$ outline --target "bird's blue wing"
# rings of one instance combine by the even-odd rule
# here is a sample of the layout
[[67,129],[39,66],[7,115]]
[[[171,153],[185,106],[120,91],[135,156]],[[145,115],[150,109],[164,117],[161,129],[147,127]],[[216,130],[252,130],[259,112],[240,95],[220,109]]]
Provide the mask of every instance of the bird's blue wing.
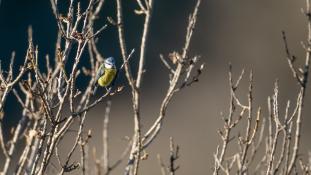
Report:
[[95,77],[95,84],[97,84],[99,78],[103,75],[105,71],[105,67],[104,64],[101,64],[101,65],[98,70]]
[[98,79],[103,75],[105,71],[105,67],[104,64],[101,64],[101,65],[98,69],[95,76],[95,80],[94,85],[93,94],[94,96],[97,90],[98,84]]

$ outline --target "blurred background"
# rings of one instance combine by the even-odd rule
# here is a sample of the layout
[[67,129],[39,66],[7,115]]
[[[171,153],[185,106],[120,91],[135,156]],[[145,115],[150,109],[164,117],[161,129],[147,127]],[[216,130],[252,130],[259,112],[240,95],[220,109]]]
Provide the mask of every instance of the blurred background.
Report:
[[[158,164],[156,155],[160,154],[166,164],[169,160],[169,136],[174,137],[175,143],[180,146],[180,157],[177,162],[180,167],[177,174],[183,175],[194,174],[210,174],[213,167],[213,155],[220,140],[216,130],[223,127],[223,123],[220,113],[228,114],[229,103],[228,68],[229,63],[233,65],[234,79],[244,67],[248,75],[251,69],[254,71],[254,93],[255,107],[262,106],[263,114],[267,113],[267,97],[272,95],[275,79],[279,80],[281,115],[284,111],[287,100],[291,100],[294,105],[299,88],[288,67],[281,34],[282,30],[286,31],[290,49],[298,58],[297,63],[302,63],[304,59],[304,50],[299,42],[306,40],[306,19],[300,9],[305,7],[304,0],[293,1],[289,0],[255,0],[251,1],[239,0],[230,1],[224,0],[203,0],[199,11],[197,24],[190,47],[190,56],[201,55],[201,62],[206,62],[206,68],[199,82],[177,94],[169,105],[161,132],[155,141],[147,150],[149,158],[141,162],[140,174],[160,174],[160,168]],[[159,58],[159,54],[167,55],[173,51],[181,51],[184,42],[189,13],[193,10],[196,0],[183,1],[175,0],[155,0],[146,56],[146,71],[143,82],[142,99],[142,113],[143,132],[149,127],[158,115],[161,102],[168,86],[168,70],[164,67]],[[0,56],[2,67],[7,68],[12,51],[16,51],[16,60],[19,65],[24,59],[27,47],[27,29],[30,24],[33,28],[34,43],[39,46],[39,54],[42,60],[47,53],[53,57],[57,32],[57,26],[48,0],[2,0],[0,7]],[[109,131],[110,158],[112,163],[118,159],[121,153],[126,146],[125,136],[132,136],[133,130],[133,124],[131,98],[128,86],[122,94],[113,97]],[[134,1],[124,1],[124,13],[126,40],[128,44],[128,49],[139,47],[143,21],[143,16],[138,16],[133,13],[133,9],[139,9]],[[90,141],[90,153],[95,146],[99,159],[102,151],[102,126],[105,103],[102,103],[89,112],[85,131],[91,129],[94,135]],[[120,53],[118,44],[117,31],[111,26],[99,36],[98,45],[103,56],[113,56],[120,59]],[[308,87],[304,115],[302,140],[300,153],[305,155],[311,148],[310,133],[311,95]],[[20,117],[20,113],[16,113],[20,108],[13,98],[9,98],[5,108],[6,114],[4,124],[8,134],[9,127],[14,126]],[[115,18],[115,1],[106,1],[97,23],[98,28],[108,22],[105,17],[110,16]],[[239,93],[242,103],[247,101],[247,75],[241,85]],[[63,155],[69,151],[68,144],[72,143],[68,133],[68,139],[64,141],[62,149]],[[124,168],[123,164],[111,174],[121,174]],[[136,65],[138,58],[136,53],[131,61],[131,65]],[[127,84],[123,74],[118,83]],[[82,64],[86,64],[88,58],[85,54]],[[60,5],[69,3],[63,0],[59,0]],[[82,0],[82,4],[88,3]]]

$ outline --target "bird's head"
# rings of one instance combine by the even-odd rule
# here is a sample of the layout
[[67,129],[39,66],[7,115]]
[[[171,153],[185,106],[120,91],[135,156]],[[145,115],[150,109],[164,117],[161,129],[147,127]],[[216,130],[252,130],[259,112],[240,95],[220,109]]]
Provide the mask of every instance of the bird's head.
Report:
[[105,59],[104,64],[106,68],[115,68],[115,59],[112,57],[108,57],[110,58]]

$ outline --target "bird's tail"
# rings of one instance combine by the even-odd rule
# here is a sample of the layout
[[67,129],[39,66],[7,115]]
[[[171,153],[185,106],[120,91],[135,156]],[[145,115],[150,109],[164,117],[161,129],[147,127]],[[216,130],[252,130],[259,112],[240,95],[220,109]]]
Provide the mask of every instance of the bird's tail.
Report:
[[93,95],[95,95],[98,88],[98,85],[96,83],[93,90]]

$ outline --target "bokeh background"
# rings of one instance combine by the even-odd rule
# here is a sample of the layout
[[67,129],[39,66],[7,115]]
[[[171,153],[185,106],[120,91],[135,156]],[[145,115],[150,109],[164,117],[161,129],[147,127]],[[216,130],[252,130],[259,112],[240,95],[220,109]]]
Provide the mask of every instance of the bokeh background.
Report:
[[[217,129],[222,127],[221,111],[227,115],[229,103],[228,70],[229,61],[233,66],[233,70],[236,78],[243,67],[248,74],[251,68],[254,72],[254,94],[255,106],[262,106],[263,112],[267,112],[267,97],[273,94],[274,80],[279,79],[280,101],[281,108],[285,106],[287,100],[295,101],[298,87],[287,65],[281,34],[282,30],[286,31],[291,51],[298,57],[298,63],[302,63],[304,56],[304,51],[299,42],[304,41],[307,33],[306,26],[306,18],[300,11],[305,5],[303,0],[255,0],[251,1],[239,0],[230,1],[226,0],[202,0],[196,27],[191,45],[190,55],[201,55],[201,62],[206,62],[206,68],[199,82],[177,94],[169,106],[162,130],[159,136],[147,150],[149,158],[141,163],[140,174],[160,174],[160,169],[155,155],[160,154],[164,162],[168,163],[169,149],[169,137],[173,136],[175,141],[180,147],[180,157],[177,162],[180,167],[177,173],[181,175],[198,174],[210,174],[213,166],[213,155],[220,140],[217,133]],[[188,16],[192,11],[196,0],[155,0],[146,56],[146,73],[144,77],[142,95],[142,122],[144,131],[150,126],[157,116],[161,102],[168,86],[168,72],[159,59],[159,53],[166,55],[175,50],[180,52],[184,42]],[[35,44],[39,46],[39,51],[42,58],[47,54],[53,56],[57,32],[56,23],[48,0],[2,0],[0,7],[0,57],[3,67],[7,67],[12,50],[16,52],[16,59],[18,63],[22,63],[27,47],[27,29],[30,24],[33,28]],[[127,144],[123,137],[132,135],[133,129],[133,124],[130,93],[128,88],[121,94],[113,97],[112,108],[109,129],[110,158],[112,162],[117,159]],[[125,30],[128,48],[138,48],[142,31],[143,17],[134,15],[133,10],[138,8],[134,1],[124,1]],[[99,158],[102,150],[102,126],[105,102],[90,111],[87,120],[86,131],[91,128],[93,135],[90,144],[90,152],[95,146]],[[120,58],[116,28],[109,27],[99,36],[98,45],[103,56],[112,56]],[[310,132],[310,112],[311,99],[310,89],[308,87],[304,115],[302,140],[300,153],[305,154],[311,149]],[[7,130],[16,124],[20,114],[15,112],[21,109],[11,97],[9,99],[5,108],[6,116],[4,125]],[[107,0],[97,22],[98,27],[106,23],[106,16],[115,17],[115,1]],[[243,80],[239,91],[242,101],[246,102],[247,81]],[[70,148],[65,146],[71,143],[70,133],[65,141],[62,148],[63,156]],[[118,168],[111,174],[122,174],[124,163]],[[136,54],[131,61],[132,65],[136,64],[138,58]],[[120,85],[126,83],[124,76],[119,81]],[[64,0],[59,0],[60,5],[69,3]],[[82,5],[88,1],[82,0]],[[84,60],[88,59],[85,54]],[[53,167],[49,170],[53,172]]]

